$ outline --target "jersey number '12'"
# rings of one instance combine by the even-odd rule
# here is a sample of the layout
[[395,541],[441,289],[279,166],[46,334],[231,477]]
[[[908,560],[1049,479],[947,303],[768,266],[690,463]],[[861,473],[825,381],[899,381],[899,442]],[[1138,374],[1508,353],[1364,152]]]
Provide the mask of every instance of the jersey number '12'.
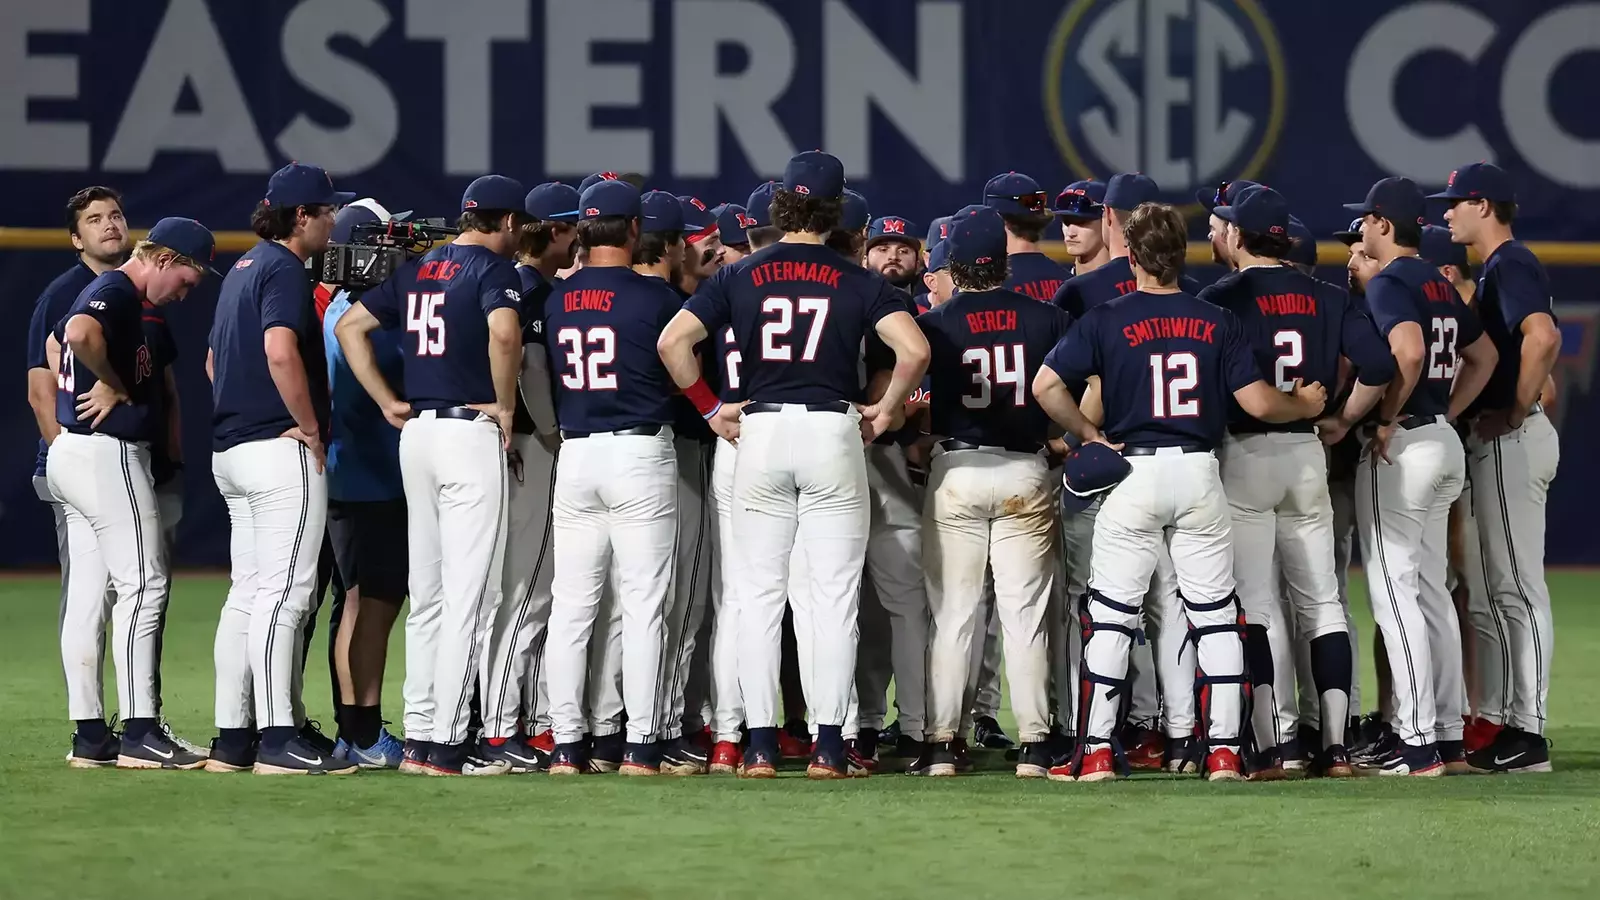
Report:
[[762,312],[770,318],[761,325],[761,358],[765,361],[789,362],[793,360],[792,341],[785,338],[793,331],[795,315],[809,315],[811,319],[799,361],[810,362],[815,360],[829,309],[829,297],[806,297],[792,298],[780,296],[769,296],[762,302]]
[[572,369],[561,376],[563,386],[571,390],[613,391],[618,387],[616,372],[607,370],[615,359],[615,332],[610,326],[597,326],[584,330],[574,327],[562,328],[557,333],[557,342],[566,347],[565,364]]
[[407,297],[407,308],[406,323],[407,331],[417,333],[416,356],[440,356],[444,354],[446,341],[445,321],[439,310],[445,299],[444,292],[408,292]]
[[1150,354],[1152,418],[1193,418],[1200,414],[1200,402],[1198,398],[1184,395],[1198,387],[1199,364],[1196,355],[1191,352],[1180,352],[1164,355]]
[[[975,393],[962,395],[962,405],[970,409],[984,409],[990,407],[992,394],[995,385],[1010,385],[1012,389],[1011,401],[1013,406],[1022,407],[1025,403],[1024,374],[1027,370],[1024,358],[1024,344],[996,345],[989,347],[966,348],[962,357],[963,365],[976,367],[970,378],[975,387]],[[1010,364],[1006,363],[1009,349]]]

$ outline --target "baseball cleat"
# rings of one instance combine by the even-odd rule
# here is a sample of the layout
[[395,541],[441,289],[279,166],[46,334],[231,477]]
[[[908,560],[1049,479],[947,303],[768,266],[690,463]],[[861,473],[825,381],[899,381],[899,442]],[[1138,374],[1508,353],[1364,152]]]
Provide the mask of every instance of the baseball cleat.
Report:
[[1445,774],[1445,768],[1436,744],[1430,742],[1419,746],[1401,744],[1400,748],[1385,760],[1377,770],[1379,776],[1439,777]]
[[332,759],[331,752],[324,753],[302,738],[297,737],[290,740],[277,752],[270,752],[263,748],[258,751],[253,770],[256,775],[346,775],[355,773],[360,769],[353,761]]
[[892,755],[907,760],[915,760],[923,754],[925,749],[925,742],[901,733],[895,740]]
[[847,750],[853,751],[870,772],[876,772],[880,759],[876,729],[865,729],[860,732],[857,737],[847,741]]
[[1466,720],[1463,737],[1464,749],[1469,755],[1490,746],[1496,739],[1504,727],[1483,718],[1470,718]]
[[1335,745],[1323,750],[1316,759],[1316,770],[1322,777],[1333,778],[1349,778],[1356,777],[1357,773],[1351,762],[1349,753],[1343,746]]
[[933,764],[933,752],[934,744],[918,742],[919,753],[910,758],[904,770],[904,774],[916,776],[925,776],[929,774],[928,768]]
[[744,756],[743,763],[736,774],[741,778],[760,779],[777,778],[777,757],[766,750],[751,748]]
[[506,763],[509,774],[526,774],[540,771],[548,759],[519,736],[514,735],[503,739],[481,738],[477,746],[475,756],[480,759],[488,761],[500,761]]
[[1050,755],[1043,741],[1042,742],[1024,743],[1020,746],[1015,772],[1016,778],[1033,779],[1043,779],[1048,777],[1050,766]]
[[1163,767],[1165,756],[1165,738],[1160,732],[1141,726],[1131,726],[1124,731],[1123,747],[1127,748],[1126,753],[1129,767],[1134,770],[1151,771],[1160,771]]
[[1375,747],[1393,734],[1392,726],[1376,712],[1361,717],[1358,728],[1348,733],[1353,737],[1354,743],[1351,748],[1353,756],[1358,758],[1373,755]]
[[595,774],[607,774],[617,772],[621,767],[627,748],[625,733],[619,733],[593,738],[588,760],[589,772]]
[[846,741],[845,753],[846,771],[847,775],[853,778],[868,777],[876,771],[877,761],[875,754],[871,760],[862,755],[860,744],[864,742],[859,738]]
[[959,769],[953,746],[954,741],[927,744],[926,763],[923,767],[921,774],[932,777],[953,777],[958,773]]
[[209,749],[191,742],[175,734],[171,726],[163,716],[158,718],[157,726],[170,742],[191,753],[204,757],[209,756]]
[[1308,765],[1308,753],[1301,748],[1305,746],[1320,746],[1320,735],[1316,744],[1303,744],[1299,736],[1291,738],[1279,745],[1281,764],[1289,779],[1297,779],[1306,777]]
[[547,755],[553,752],[556,746],[553,735],[553,731],[546,729],[529,739],[528,743],[533,747],[541,751]]
[[708,757],[715,743],[715,739],[709,726],[704,726],[701,728],[685,734],[684,738],[700,751],[701,755]]
[[474,752],[476,742],[467,741],[459,744],[432,743],[423,774],[430,776],[448,777],[455,776],[494,776],[510,774],[511,765],[505,760],[486,758]]
[[1005,733],[995,718],[991,716],[979,716],[974,719],[973,730],[973,742],[978,746],[988,749],[1005,750],[1013,747],[1015,742]]
[[618,769],[620,775],[634,777],[658,776],[662,771],[662,757],[660,745],[655,742],[628,742],[623,757]]
[[967,740],[963,737],[958,736],[950,742],[950,750],[954,757],[957,772],[961,774],[969,774],[975,770],[975,763],[969,754]]
[[1435,743],[1445,768],[1445,775],[1450,776],[1476,774],[1467,762],[1462,740],[1440,740]]
[[592,771],[582,741],[572,743],[556,744],[551,754],[547,771],[551,776],[576,776]]
[[737,743],[728,741],[719,741],[714,746],[709,763],[709,774],[736,775],[743,761],[743,755]]
[[1230,781],[1238,781],[1244,779],[1242,763],[1238,751],[1225,747],[1218,747],[1207,754],[1205,764],[1206,780],[1211,782]]
[[[1314,727],[1302,725],[1298,728],[1297,736],[1286,743],[1286,747],[1292,745],[1299,751],[1298,755],[1302,763],[1308,767],[1314,760],[1317,752],[1323,747],[1321,729]],[[1288,761],[1286,752],[1286,765]]]
[[333,756],[337,741],[326,736],[320,729],[320,725],[317,721],[308,719],[299,729],[299,737],[323,755]]
[[672,776],[691,776],[707,774],[708,769],[708,754],[701,746],[697,739],[685,736],[669,741],[662,751],[659,768],[660,774]]
[[897,752],[900,745],[899,742],[902,736],[902,730],[898,719],[881,730],[878,735],[878,742],[885,747],[895,747]]
[[1280,747],[1273,747],[1258,753],[1246,779],[1253,782],[1261,782],[1286,780],[1290,777],[1283,764],[1282,752]]
[[1475,753],[1468,754],[1467,762],[1473,772],[1487,774],[1547,773],[1553,771],[1549,755],[1549,741],[1543,736],[1507,726],[1501,729],[1493,743]]
[[812,780],[832,780],[850,778],[845,751],[832,751],[819,748],[810,757],[805,776]]
[[1353,761],[1359,768],[1377,769],[1398,752],[1401,745],[1400,737],[1392,729],[1383,732],[1377,740],[1370,744],[1362,751],[1352,754]]
[[87,740],[75,733],[72,738],[72,748],[66,758],[69,767],[87,769],[114,766],[120,753],[120,736],[108,729],[103,737],[96,741]]
[[803,759],[810,756],[812,741],[804,721],[790,723],[777,731],[778,749],[783,759]]
[[[1117,780],[1120,776],[1116,767],[1114,754],[1110,746],[1101,744],[1084,753],[1079,764],[1074,780],[1082,782],[1095,782]],[[1068,779],[1057,779],[1052,776],[1052,780],[1070,780]]]
[[205,755],[186,750],[171,740],[158,728],[151,728],[142,739],[131,739],[125,734],[121,737],[119,750],[115,762],[117,768],[128,769],[163,769],[194,770],[203,768],[207,759]]
[[402,758],[396,769],[402,774],[411,774],[418,775],[423,774],[431,747],[431,742],[419,740],[408,739],[403,742],[402,749]]
[[1164,757],[1166,771],[1172,774],[1195,774],[1200,770],[1198,757],[1199,745],[1194,737],[1189,736],[1168,737]]
[[254,739],[241,744],[228,743],[219,737],[212,740],[204,770],[213,773],[226,774],[247,771],[253,768],[258,752],[258,741]]

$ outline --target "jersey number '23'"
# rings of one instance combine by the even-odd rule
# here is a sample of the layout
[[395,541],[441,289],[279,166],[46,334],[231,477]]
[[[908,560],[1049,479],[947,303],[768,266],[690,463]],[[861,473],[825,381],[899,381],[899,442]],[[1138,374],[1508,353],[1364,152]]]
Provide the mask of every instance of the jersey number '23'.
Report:
[[557,331],[557,342],[565,348],[565,363],[572,371],[561,374],[563,386],[571,390],[614,391],[618,389],[617,374],[609,369],[616,356],[616,338],[614,328],[607,326],[596,326],[586,329],[567,327]]

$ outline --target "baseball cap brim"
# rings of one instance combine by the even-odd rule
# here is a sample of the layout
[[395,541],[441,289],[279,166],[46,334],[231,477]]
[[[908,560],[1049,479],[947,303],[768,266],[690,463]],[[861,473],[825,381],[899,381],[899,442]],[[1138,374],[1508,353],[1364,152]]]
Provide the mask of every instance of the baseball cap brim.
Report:
[[1342,204],[1342,208],[1348,212],[1362,217],[1374,213],[1373,209],[1369,207],[1365,201],[1358,203],[1354,203]]
[[1357,242],[1361,241],[1362,237],[1359,232],[1341,231],[1337,231],[1332,234],[1334,238],[1347,246],[1350,246]]
[[1426,195],[1425,199],[1432,200],[1456,200],[1475,199],[1465,194],[1457,193],[1451,188],[1448,188],[1444,191],[1432,194]]
[[888,242],[899,242],[916,249],[921,249],[922,245],[921,239],[916,236],[907,234],[882,234],[871,238],[864,243],[864,248],[870,248],[878,244]]
[[1235,207],[1228,205],[1220,205],[1212,208],[1210,213],[1227,222],[1237,224],[1236,212]]
[[1104,208],[1103,204],[1094,203],[1084,208],[1078,209],[1054,209],[1050,211],[1054,216],[1076,222],[1098,221],[1102,216]]

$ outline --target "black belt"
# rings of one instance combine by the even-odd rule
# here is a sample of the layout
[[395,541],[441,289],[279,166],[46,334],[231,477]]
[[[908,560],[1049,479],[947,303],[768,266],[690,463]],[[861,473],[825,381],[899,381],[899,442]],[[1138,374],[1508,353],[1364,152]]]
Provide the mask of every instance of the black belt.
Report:
[[845,401],[830,401],[830,402],[796,404],[757,402],[746,403],[740,411],[745,414],[779,412],[787,405],[794,405],[803,406],[807,412],[848,413],[853,406]]
[[999,449],[1011,452],[1030,454],[1038,453],[1042,445],[1010,444],[977,444],[957,439],[947,439],[939,442],[939,447],[947,452],[969,450]]
[[488,416],[481,411],[464,406],[451,407],[434,409],[435,417],[441,419],[449,419],[469,421],[475,421],[481,416]]
[[1287,433],[1308,434],[1316,432],[1314,422],[1307,421],[1277,425],[1265,423],[1247,423],[1229,427],[1230,433],[1239,436],[1274,433]]
[[587,438],[598,435],[623,436],[656,436],[660,434],[665,426],[658,424],[653,425],[643,425],[612,431],[580,432],[562,430],[561,437],[565,440]]
[[1134,446],[1125,448],[1121,451],[1123,456],[1154,456],[1164,450],[1176,450],[1182,453],[1208,453],[1212,451],[1211,447],[1195,444],[1181,444],[1162,447]]
[[1397,424],[1401,429],[1410,430],[1440,422],[1444,418],[1436,413],[1435,415],[1419,416],[1410,416],[1401,420]]

